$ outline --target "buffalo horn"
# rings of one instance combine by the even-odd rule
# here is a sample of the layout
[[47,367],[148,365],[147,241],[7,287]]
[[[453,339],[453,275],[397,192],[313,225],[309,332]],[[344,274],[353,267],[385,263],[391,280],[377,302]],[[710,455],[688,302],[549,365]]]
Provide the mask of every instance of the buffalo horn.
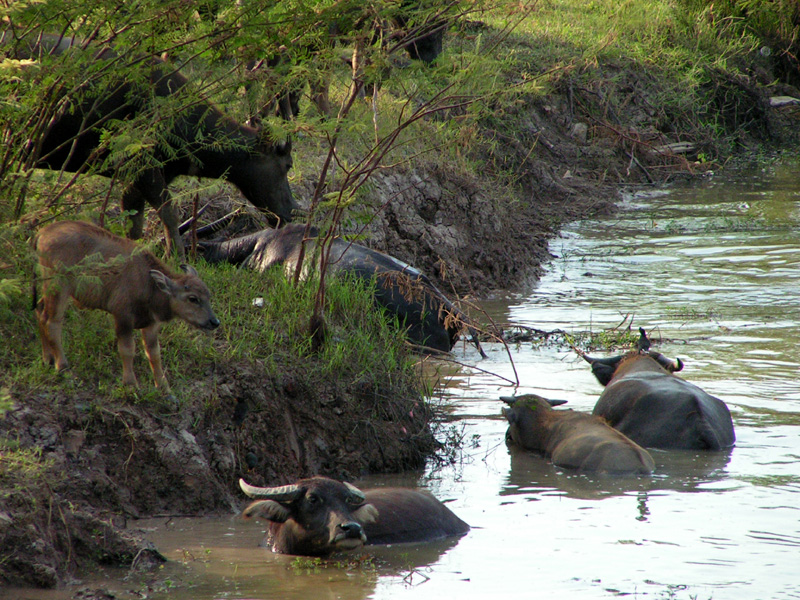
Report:
[[[567,400],[557,399],[550,399],[542,398],[552,407],[560,406],[567,403]],[[499,399],[504,402],[510,406],[514,405],[518,399],[518,397],[512,396],[503,396]]]
[[347,488],[349,492],[349,496],[347,500],[349,504],[360,504],[365,502],[366,498],[363,492],[351,484],[347,482],[343,482]]
[[191,217],[179,225],[179,234],[184,235],[192,226],[195,220],[195,218],[199,218],[207,209],[210,205],[210,203],[207,203],[200,208],[195,216]]
[[648,354],[659,363],[658,364],[670,372],[676,372],[681,371],[684,365],[682,361],[678,357],[674,362],[662,354],[657,352],[652,351]]
[[224,228],[232,222],[239,213],[240,212],[236,210],[211,223],[197,229],[197,237],[200,238],[208,237]]
[[270,499],[279,502],[290,502],[295,500],[303,494],[303,489],[296,484],[276,487],[265,488],[252,486],[240,478],[239,485],[243,492],[249,497],[263,499]]
[[596,364],[615,368],[624,357],[625,359],[625,355],[619,355],[614,357],[598,358],[592,358],[584,353],[580,355],[588,362],[593,366]]
[[500,399],[502,401],[512,407],[515,402],[516,402],[517,398],[513,396],[501,396]]

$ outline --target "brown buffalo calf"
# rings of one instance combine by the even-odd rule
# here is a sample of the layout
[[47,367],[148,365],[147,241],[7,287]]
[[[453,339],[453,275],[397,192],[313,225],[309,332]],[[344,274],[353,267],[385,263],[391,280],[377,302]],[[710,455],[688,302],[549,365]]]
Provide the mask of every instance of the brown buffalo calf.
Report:
[[36,246],[43,277],[43,297],[36,307],[45,364],[54,364],[59,371],[69,367],[62,348],[63,318],[71,296],[80,308],[100,309],[110,313],[114,319],[118,348],[123,364],[123,384],[137,386],[133,365],[135,346],[132,330],[141,329],[145,348],[157,387],[168,392],[169,386],[162,367],[158,335],[161,324],[177,317],[200,329],[211,330],[219,326],[219,321],[210,306],[210,292],[191,266],[183,265],[184,274],[175,274],[150,253],[138,247],[134,242],[114,235],[90,223],[77,221],[62,221],[44,227],[37,235]]
[[510,406],[502,410],[509,423],[506,439],[527,450],[541,453],[558,466],[577,470],[586,473],[615,474],[651,474],[654,468],[654,461],[648,452],[619,432],[615,430],[599,417],[570,410],[553,410],[551,406],[561,401],[549,401],[534,394],[528,394],[517,397],[500,398]]

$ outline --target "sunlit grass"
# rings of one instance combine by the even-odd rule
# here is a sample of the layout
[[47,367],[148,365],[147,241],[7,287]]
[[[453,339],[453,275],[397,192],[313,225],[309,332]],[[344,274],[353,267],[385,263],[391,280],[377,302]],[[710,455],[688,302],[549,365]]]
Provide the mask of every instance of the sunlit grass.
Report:
[[[304,365],[317,377],[352,381],[364,376],[377,381],[394,373],[410,375],[413,361],[401,331],[374,305],[372,290],[362,283],[332,278],[327,283],[325,318],[330,333],[320,353],[312,354],[308,325],[317,288],[317,280],[304,281],[296,285],[287,279],[280,268],[261,273],[224,264],[212,266],[199,261],[195,266],[212,292],[212,305],[221,322],[221,327],[209,335],[176,319],[164,325],[159,336],[165,369],[176,396],[194,381],[210,375],[216,363],[242,361],[259,365],[266,377],[277,376],[286,365]],[[56,388],[76,391],[88,387],[108,396],[142,401],[157,396],[148,363],[139,339],[134,366],[140,387],[136,393],[121,387],[121,361],[117,351],[112,317],[104,311],[68,309],[64,325],[64,349],[71,368],[59,374],[42,362],[35,315],[31,307],[30,289],[27,284],[11,288],[0,303],[0,335],[15,342],[4,346],[0,360],[2,386],[21,385],[37,388]]]

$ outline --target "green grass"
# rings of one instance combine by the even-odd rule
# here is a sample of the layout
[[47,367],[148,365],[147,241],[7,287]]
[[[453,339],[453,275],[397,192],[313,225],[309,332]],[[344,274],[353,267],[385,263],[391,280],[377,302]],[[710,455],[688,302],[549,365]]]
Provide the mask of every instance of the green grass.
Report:
[[[626,0],[546,0],[528,3],[498,2],[450,30],[445,51],[432,69],[399,58],[390,78],[383,83],[376,106],[370,100],[355,103],[339,142],[339,156],[350,168],[370,152],[376,138],[385,137],[426,101],[434,112],[404,129],[383,164],[413,164],[420,159],[432,161],[448,172],[484,172],[492,175],[492,195],[499,202],[512,202],[524,164],[508,149],[520,144],[522,153],[534,151],[539,135],[525,124],[531,104],[546,102],[547,95],[557,91],[563,98],[548,109],[561,113],[564,119],[588,120],[598,135],[618,136],[620,131],[632,139],[647,141],[654,131],[704,144],[703,159],[711,162],[730,149],[737,132],[712,105],[724,103],[720,111],[735,113],[737,106],[750,102],[728,83],[739,74],[739,63],[751,56],[760,42],[754,36],[724,28],[724,23],[711,23],[700,13],[684,11],[673,0]],[[299,177],[308,177],[325,146],[325,126],[313,120],[307,121],[309,136],[298,148]],[[344,66],[333,76],[331,93],[334,106],[343,101],[350,82],[350,72]],[[447,98],[435,102],[436,92],[445,89]]]
[[[414,359],[407,349],[402,333],[374,306],[370,287],[355,282],[336,279],[328,281],[326,315],[330,336],[320,352],[312,355],[308,328],[317,282],[313,280],[293,285],[278,268],[263,274],[225,264],[211,266],[199,261],[195,266],[212,292],[212,305],[221,322],[221,327],[209,335],[177,320],[164,324],[159,337],[168,378],[177,397],[194,381],[207,376],[215,363],[243,361],[260,365],[266,377],[279,375],[287,365],[304,365],[316,377],[351,382],[364,377],[374,379],[409,376]],[[35,315],[31,309],[30,275],[22,267],[32,262],[23,240],[19,240],[17,274],[2,281],[16,281],[0,299],[0,336],[13,342],[3,346],[0,356],[0,388],[22,384],[30,388],[55,387],[76,391],[87,387],[112,397],[126,397],[130,392],[120,387],[121,365],[110,315],[102,311],[69,309],[64,321],[64,348],[71,370],[59,374],[42,362]],[[158,398],[143,348],[138,341],[135,368],[140,388],[134,399],[145,400]],[[255,298],[263,298],[263,307],[254,306]]]

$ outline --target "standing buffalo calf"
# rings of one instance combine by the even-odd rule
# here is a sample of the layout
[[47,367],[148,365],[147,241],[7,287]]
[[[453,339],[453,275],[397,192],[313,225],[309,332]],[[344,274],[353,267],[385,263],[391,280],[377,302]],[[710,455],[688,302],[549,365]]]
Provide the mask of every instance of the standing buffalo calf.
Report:
[[[122,208],[133,213],[130,237],[141,238],[146,203],[157,209],[165,228],[167,244],[179,254],[183,253],[178,226],[178,219],[170,200],[168,185],[179,175],[226,179],[235,185],[253,205],[276,215],[281,222],[290,222],[292,210],[296,208],[287,179],[287,172],[292,166],[290,142],[274,144],[259,130],[237,123],[210,103],[189,92],[188,80],[164,61],[155,57],[149,60],[149,77],[143,81],[130,81],[112,76],[100,81],[88,80],[70,93],[67,109],[55,115],[44,133],[36,167],[77,172],[89,165],[100,165],[107,155],[101,135],[114,123],[145,116],[148,122],[165,124],[160,127],[158,143],[149,143],[136,159],[149,167],[136,172],[122,196]],[[0,44],[16,58],[42,59],[49,56],[70,59],[91,56],[95,62],[105,61],[113,75],[115,61],[121,69],[130,64],[107,47],[83,49],[80,40],[54,35],[14,39],[10,32],[4,32]],[[165,116],[162,98],[180,99],[181,105]],[[104,175],[113,175],[114,164]]]
[[633,351],[624,355],[603,359],[597,359],[581,354],[592,366],[592,370],[598,380],[605,388],[594,408],[593,413],[606,419],[610,425],[644,447],[668,449],[718,450],[734,446],[735,436],[730,411],[723,401],[710,395],[698,387],[674,375],[683,365],[679,358],[675,362],[654,351]]
[[77,221],[62,221],[44,227],[37,235],[36,246],[44,280],[42,300],[37,303],[34,295],[45,364],[54,364],[59,371],[69,367],[62,348],[63,318],[71,296],[79,307],[105,310],[114,318],[118,349],[123,363],[123,384],[137,386],[133,367],[135,348],[133,329],[141,329],[146,352],[154,375],[156,386],[168,392],[169,386],[162,367],[158,335],[161,324],[177,317],[200,329],[213,330],[220,324],[210,305],[210,292],[192,266],[184,265],[185,274],[175,274],[150,253],[137,247],[134,242],[114,235],[90,223]]
[[243,513],[245,517],[260,517],[269,520],[268,542],[275,553],[317,556],[358,548],[365,544],[378,545],[432,541],[466,534],[471,528],[431,494],[411,489],[389,488],[362,491],[350,484],[322,477],[312,477],[287,486],[268,488],[253,487],[240,479],[240,485],[245,494],[258,500],[249,505]]
[[654,461],[648,452],[619,432],[613,429],[598,417],[569,410],[553,411],[552,406],[561,404],[561,401],[550,401],[531,393],[517,397],[500,398],[510,406],[502,410],[508,421],[507,440],[527,450],[541,453],[556,465],[586,473],[613,474],[651,474],[654,468]]
[[[375,301],[390,314],[395,315],[412,343],[429,349],[445,352],[451,351],[465,325],[470,331],[476,347],[485,358],[477,336],[467,316],[450,302],[438,288],[423,274],[409,265],[393,257],[337,237],[332,243],[327,272],[337,274],[350,274],[368,283],[375,281]],[[299,259],[305,231],[304,226],[298,224],[285,227],[279,230],[268,229],[224,242],[201,242],[200,250],[205,260],[212,263],[224,261],[263,271],[275,265],[282,265],[288,274],[293,276]],[[304,268],[313,262],[317,232],[313,230],[311,239],[306,240]]]

